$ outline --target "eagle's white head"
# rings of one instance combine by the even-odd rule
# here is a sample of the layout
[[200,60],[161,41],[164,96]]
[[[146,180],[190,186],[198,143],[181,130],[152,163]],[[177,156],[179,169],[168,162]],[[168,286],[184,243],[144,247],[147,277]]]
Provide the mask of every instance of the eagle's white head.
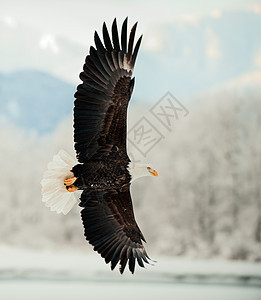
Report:
[[146,176],[158,176],[158,175],[157,171],[146,164],[141,164],[130,162],[128,166],[128,170],[130,175],[131,175],[131,182],[132,182],[138,178]]

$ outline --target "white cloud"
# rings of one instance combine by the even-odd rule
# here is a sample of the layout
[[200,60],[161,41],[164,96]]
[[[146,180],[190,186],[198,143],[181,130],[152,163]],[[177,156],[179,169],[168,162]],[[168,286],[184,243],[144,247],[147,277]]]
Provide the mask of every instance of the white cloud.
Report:
[[15,19],[9,16],[6,16],[2,18],[3,23],[7,25],[7,26],[11,28],[15,28],[17,25],[17,23]]
[[11,116],[15,118],[19,116],[19,106],[17,102],[18,101],[13,100],[9,102],[7,106],[7,108]]
[[49,50],[56,54],[59,52],[59,48],[57,44],[54,36],[49,34],[45,34],[47,35],[42,36],[39,43],[39,47],[42,49],[44,49]]
[[220,48],[220,42],[218,38],[210,28],[209,27],[206,31],[206,39],[207,39],[205,51],[206,51],[206,55],[211,59],[218,59],[222,57],[222,52]]
[[190,56],[192,53],[192,49],[188,46],[186,45],[185,47],[184,45],[183,52],[186,56]]
[[176,18],[179,20],[180,20],[185,23],[189,23],[192,24],[197,25],[202,18],[202,14],[193,12],[194,13],[186,13],[179,15],[181,16]]
[[256,3],[256,4],[253,5],[252,10],[253,12],[257,14],[261,14],[261,4]]
[[210,14],[212,18],[217,19],[221,17],[222,16],[222,12],[220,10],[216,9],[216,10],[211,11]]
[[163,42],[160,36],[154,32],[154,34],[148,34],[148,37],[144,38],[143,45],[143,50],[148,51],[159,51],[163,50]]
[[256,86],[260,86],[261,82],[261,71],[255,71],[251,72],[248,72],[242,75],[232,79],[228,81],[227,82],[225,85],[226,88],[230,89],[247,87]]

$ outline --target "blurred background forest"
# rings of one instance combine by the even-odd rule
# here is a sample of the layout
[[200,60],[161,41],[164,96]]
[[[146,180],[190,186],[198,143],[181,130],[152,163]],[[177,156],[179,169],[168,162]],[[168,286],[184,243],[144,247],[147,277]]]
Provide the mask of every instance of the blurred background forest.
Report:
[[[6,3],[0,13],[0,106],[0,186],[0,246],[40,249],[72,249],[91,251],[83,236],[83,230],[79,214],[80,208],[76,207],[66,216],[50,212],[41,201],[40,181],[47,164],[61,148],[74,155],[72,123],[73,94],[79,81],[78,76],[89,48],[93,43],[93,34],[96,29],[100,34],[103,21],[110,27],[114,17],[118,17],[119,26],[129,11],[129,27],[138,20],[138,34],[145,34],[135,68],[136,84],[129,109],[128,128],[132,128],[142,117],[146,117],[158,130],[164,138],[145,155],[135,151],[135,145],[129,144],[129,150],[136,160],[150,162],[159,174],[158,178],[143,178],[133,184],[132,193],[137,220],[147,240],[147,251],[152,255],[173,255],[205,258],[216,257],[257,261],[261,260],[261,40],[261,4],[257,1],[220,2],[197,9],[194,4],[175,7],[176,1],[155,2],[153,9],[148,9],[145,16],[146,1],[123,4],[113,0],[118,6],[117,14],[110,7],[110,2],[100,2],[91,5],[92,10],[103,8],[103,13],[96,17],[90,12],[79,11],[78,18],[68,19],[72,12],[69,6],[61,13],[59,26],[53,17],[43,21],[38,10],[42,9],[43,15],[58,8],[59,1],[50,4],[49,10],[43,6],[38,7],[28,0],[33,13],[24,15],[25,9],[17,3],[16,10]],[[171,92],[188,111],[188,116],[172,117],[170,131],[151,115],[150,110],[167,92]],[[133,9],[138,6],[138,12]]]

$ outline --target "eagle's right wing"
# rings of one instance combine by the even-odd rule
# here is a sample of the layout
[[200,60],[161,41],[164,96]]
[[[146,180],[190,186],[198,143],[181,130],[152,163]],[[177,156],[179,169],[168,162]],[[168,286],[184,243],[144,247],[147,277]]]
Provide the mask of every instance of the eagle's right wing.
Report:
[[127,157],[126,146],[126,130],[127,108],[134,84],[134,78],[131,79],[132,73],[142,37],[139,38],[133,51],[135,33],[137,24],[132,27],[127,44],[127,17],[122,25],[121,38],[121,48],[120,45],[117,26],[115,18],[112,27],[112,42],[105,23],[103,25],[103,45],[96,31],[94,37],[96,48],[90,47],[90,53],[87,57],[80,77],[83,83],[78,86],[75,94],[74,121],[74,134],[75,148],[78,160],[83,163],[87,161],[94,156],[108,156],[113,146],[120,151],[119,155]]

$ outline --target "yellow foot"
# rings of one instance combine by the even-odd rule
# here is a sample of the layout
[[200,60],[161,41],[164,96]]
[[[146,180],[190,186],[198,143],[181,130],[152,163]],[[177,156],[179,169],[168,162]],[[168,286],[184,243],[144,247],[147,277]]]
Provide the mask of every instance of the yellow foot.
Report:
[[76,187],[72,185],[70,186],[66,186],[67,191],[70,192],[74,192],[79,189],[77,188],[79,187]]
[[77,177],[72,177],[74,178],[69,178],[65,180],[64,181],[65,188],[66,188],[68,192],[74,192],[79,189],[77,188],[79,187],[77,187],[72,184],[76,181]]
[[74,185],[72,184],[76,181],[77,177],[72,177],[74,178],[69,178],[65,180],[64,181],[64,185],[69,186]]

